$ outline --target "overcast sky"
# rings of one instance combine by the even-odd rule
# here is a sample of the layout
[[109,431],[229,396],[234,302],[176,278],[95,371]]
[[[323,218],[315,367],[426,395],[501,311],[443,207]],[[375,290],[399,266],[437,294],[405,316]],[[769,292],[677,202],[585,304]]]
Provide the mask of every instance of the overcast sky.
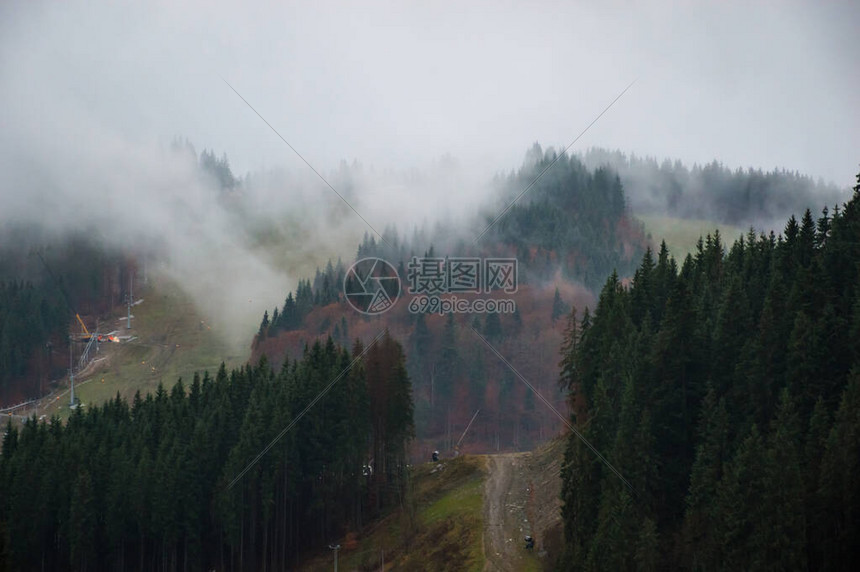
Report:
[[220,79],[225,78],[312,164],[325,171],[344,159],[383,168],[421,166],[448,152],[492,171],[516,167],[530,144],[566,145],[633,80],[638,81],[572,149],[600,146],[701,163],[716,158],[730,166],[785,167],[848,186],[860,167],[860,55],[858,3],[723,2],[703,4],[683,2],[395,2],[221,3],[127,2],[124,6],[95,2],[37,3],[5,0],[0,9],[0,154],[30,137],[55,155],[73,147],[112,144],[154,145],[179,135],[228,155],[237,172],[279,165],[298,169],[302,163]]

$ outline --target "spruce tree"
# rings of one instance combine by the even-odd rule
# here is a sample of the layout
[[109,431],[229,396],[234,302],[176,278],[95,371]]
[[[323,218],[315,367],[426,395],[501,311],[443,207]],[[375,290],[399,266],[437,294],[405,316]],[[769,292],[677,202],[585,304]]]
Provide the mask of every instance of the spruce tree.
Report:
[[823,564],[825,568],[848,570],[860,557],[860,498],[857,485],[857,475],[860,470],[860,372],[853,371],[844,392],[828,437],[822,462],[819,490],[820,499],[829,517],[823,545]]

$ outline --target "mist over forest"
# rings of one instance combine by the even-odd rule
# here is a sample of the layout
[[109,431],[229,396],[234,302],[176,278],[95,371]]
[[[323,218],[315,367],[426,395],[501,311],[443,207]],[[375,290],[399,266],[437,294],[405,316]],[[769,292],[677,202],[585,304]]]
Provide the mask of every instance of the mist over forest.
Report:
[[381,2],[200,3],[11,2],[0,6],[0,570],[324,570],[339,562],[345,570],[852,570],[860,547],[860,173],[860,116],[856,112],[859,8],[852,2],[782,4],[629,2],[441,3],[419,7]]

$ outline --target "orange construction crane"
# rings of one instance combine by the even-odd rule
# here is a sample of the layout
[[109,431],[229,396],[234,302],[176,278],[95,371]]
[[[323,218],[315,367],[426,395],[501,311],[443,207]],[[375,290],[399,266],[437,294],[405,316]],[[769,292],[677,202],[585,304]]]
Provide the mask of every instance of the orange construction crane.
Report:
[[75,315],[77,319],[81,326],[83,334],[84,339],[88,339],[93,336],[92,335],[88,330],[85,324],[79,314],[76,313]]

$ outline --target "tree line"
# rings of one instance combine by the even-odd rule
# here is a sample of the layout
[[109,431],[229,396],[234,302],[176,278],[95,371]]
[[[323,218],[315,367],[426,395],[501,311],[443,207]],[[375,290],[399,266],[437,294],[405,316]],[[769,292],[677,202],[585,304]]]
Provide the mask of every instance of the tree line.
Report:
[[59,350],[68,343],[64,335],[68,325],[68,311],[54,293],[52,288],[47,290],[32,283],[12,282],[0,282],[0,403],[7,403],[16,399],[38,396],[38,383],[26,384],[19,382],[31,374],[39,380],[46,381],[59,373],[54,355],[53,339]]
[[302,554],[320,547],[402,501],[407,479],[406,447],[413,434],[411,389],[401,346],[386,333],[366,349],[357,340],[351,352],[329,341],[307,347],[303,357],[274,371],[266,359],[228,373],[223,365],[214,377],[196,375],[187,388],[181,379],[168,391],[161,385],[153,396],[136,394],[131,405],[119,397],[101,406],[75,410],[66,425],[57,418],[45,423],[30,418],[20,430],[9,424],[4,435],[0,471],[0,569],[102,570],[277,569],[294,566]]
[[686,166],[678,160],[659,161],[651,157],[640,157],[594,147],[582,155],[583,162],[591,168],[608,167],[617,172],[624,186],[629,204],[635,213],[667,215],[684,218],[711,220],[736,226],[757,225],[766,222],[785,220],[792,213],[799,213],[808,208],[818,208],[822,204],[837,204],[847,199],[846,190],[802,174],[781,169],[766,171],[759,169],[732,169],[716,161],[701,165]]
[[232,191],[242,187],[242,180],[233,174],[229,160],[225,152],[220,158],[216,156],[214,150],[205,149],[198,155],[194,146],[187,138],[175,137],[171,143],[170,148],[173,153],[179,156],[184,156],[185,160],[196,168],[204,181],[222,191]]
[[[577,281],[596,291],[613,268],[624,274],[631,273],[644,248],[645,237],[632,221],[625,189],[616,169],[603,165],[592,167],[586,166],[581,159],[549,148],[545,150],[536,142],[527,154],[524,164],[518,171],[496,178],[495,183],[498,189],[498,204],[482,221],[479,227],[490,225],[488,234],[480,240],[488,253],[506,249],[514,252],[523,270],[523,282],[549,280],[560,270],[563,277],[571,281]],[[496,220],[500,212],[506,213]]]
[[[563,468],[563,517],[567,546],[562,569],[623,570],[851,569],[860,557],[860,487],[856,487],[860,456],[860,175],[852,200],[814,220],[808,209],[800,221],[790,217],[781,236],[748,234],[726,249],[718,233],[707,237],[679,267],[663,245],[656,259],[647,251],[628,288],[614,274],[606,281],[594,312],[571,313],[562,354],[561,383],[569,392],[577,432],[569,437]],[[585,441],[602,454],[599,458]]]

